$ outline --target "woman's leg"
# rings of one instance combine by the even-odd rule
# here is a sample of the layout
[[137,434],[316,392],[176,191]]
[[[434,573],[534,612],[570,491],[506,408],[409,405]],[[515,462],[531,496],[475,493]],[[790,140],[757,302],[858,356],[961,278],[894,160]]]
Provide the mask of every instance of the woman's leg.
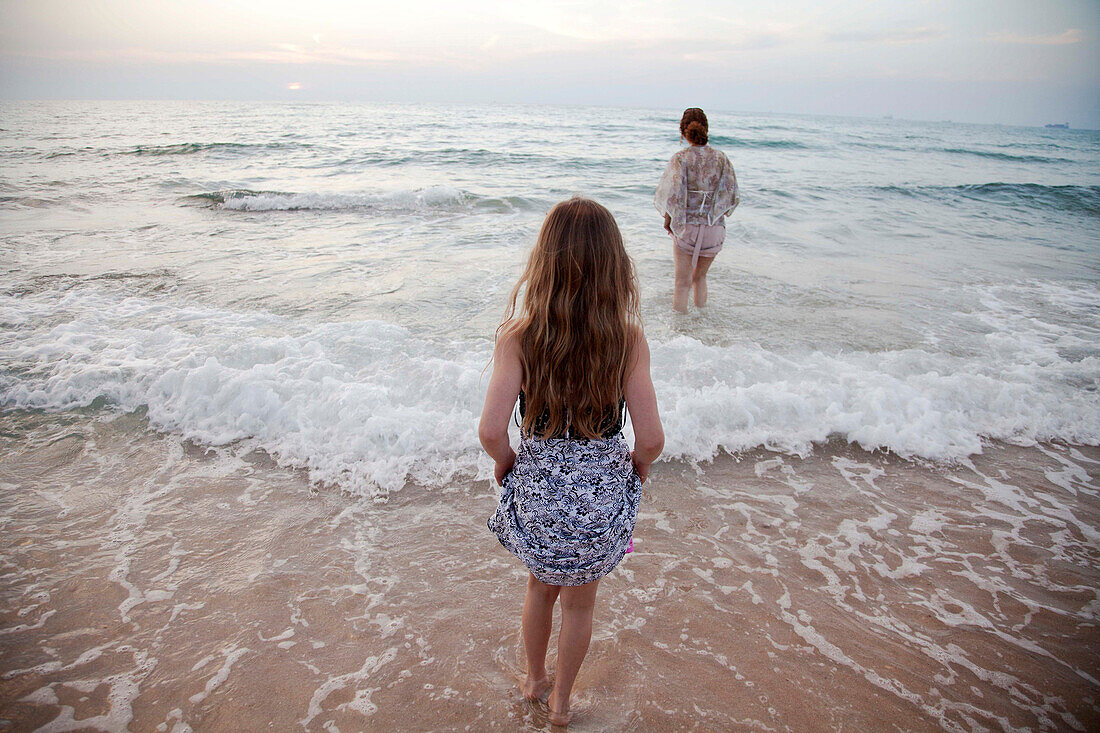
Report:
[[689,293],[692,285],[692,255],[682,250],[674,244],[673,249],[675,266],[673,307],[675,311],[686,314]]
[[541,699],[549,689],[550,685],[545,665],[545,659],[551,631],[554,605],[561,588],[543,583],[530,574],[529,576],[522,618],[522,630],[527,661],[527,676],[523,686],[524,698],[531,700]]
[[705,307],[707,299],[707,293],[706,274],[714,260],[714,257],[705,257],[701,256],[698,261],[692,276],[692,282],[694,289],[694,302],[697,307]]
[[549,699],[550,721],[556,725],[566,725],[572,717],[569,711],[571,689],[589,646],[591,636],[593,611],[599,580],[578,586],[565,586],[560,589],[562,620],[558,643],[558,653],[554,686]]

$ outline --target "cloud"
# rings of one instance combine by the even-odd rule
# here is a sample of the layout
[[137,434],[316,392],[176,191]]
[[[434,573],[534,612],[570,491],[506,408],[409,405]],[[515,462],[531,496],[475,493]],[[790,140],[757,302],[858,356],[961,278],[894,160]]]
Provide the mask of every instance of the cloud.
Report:
[[923,26],[907,29],[894,29],[879,31],[840,31],[827,34],[825,39],[831,42],[854,43],[899,44],[923,42],[937,38],[944,34],[943,29],[931,26]]
[[1069,45],[1078,43],[1084,40],[1084,34],[1080,29],[1072,28],[1058,34],[1032,35],[1023,35],[1010,31],[1002,31],[989,34],[988,40],[999,43],[1005,43],[1029,45]]
[[13,52],[5,55],[17,58],[80,62],[107,62],[169,64],[228,64],[246,62],[265,64],[315,64],[345,66],[378,65],[431,60],[409,55],[401,55],[391,52],[334,47],[310,49],[296,44],[278,43],[269,47],[251,50],[197,51],[166,50],[134,47],[126,47],[111,49],[45,50],[38,52]]

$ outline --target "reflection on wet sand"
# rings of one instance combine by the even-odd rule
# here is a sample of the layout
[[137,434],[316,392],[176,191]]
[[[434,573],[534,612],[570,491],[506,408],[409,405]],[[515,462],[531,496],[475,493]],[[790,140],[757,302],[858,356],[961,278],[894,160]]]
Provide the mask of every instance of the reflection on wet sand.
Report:
[[[518,624],[524,573],[483,526],[496,498],[484,481],[431,489],[409,485],[380,504],[309,486],[304,474],[276,467],[266,456],[196,448],[149,430],[139,417],[8,412],[0,417],[0,729],[214,730],[271,728],[289,730],[548,728],[546,709],[523,702],[516,686],[523,673]],[[574,730],[1002,729],[1087,730],[1100,726],[1097,616],[1100,581],[1100,504],[1097,493],[1100,448],[1057,445],[1022,448],[995,444],[961,465],[929,466],[831,444],[805,460],[759,451],[701,467],[661,463],[647,486],[633,554],[601,586],[592,649],[577,681]]]

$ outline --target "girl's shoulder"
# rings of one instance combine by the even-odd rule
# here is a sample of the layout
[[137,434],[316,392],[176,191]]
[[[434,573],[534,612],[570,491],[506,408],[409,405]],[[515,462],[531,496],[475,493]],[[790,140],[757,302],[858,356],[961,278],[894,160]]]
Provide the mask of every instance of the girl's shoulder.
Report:
[[514,337],[519,334],[520,324],[520,318],[509,318],[501,323],[498,327],[496,332],[497,340],[507,337]]
[[498,355],[506,353],[518,352],[521,334],[522,334],[520,320],[516,318],[511,318],[500,324],[495,334],[495,350]]
[[641,324],[629,322],[627,332],[628,363],[632,363],[636,361],[639,354],[644,350],[648,350],[648,344]]

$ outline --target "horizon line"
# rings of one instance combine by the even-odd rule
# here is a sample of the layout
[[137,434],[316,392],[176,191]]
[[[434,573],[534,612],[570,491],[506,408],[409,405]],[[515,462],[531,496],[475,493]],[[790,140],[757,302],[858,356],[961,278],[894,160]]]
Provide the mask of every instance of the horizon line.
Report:
[[[375,104],[413,106],[420,105],[445,106],[496,106],[647,110],[654,111],[675,110],[679,107],[656,107],[644,105],[514,101],[495,100],[474,102],[428,100],[414,101],[390,99],[358,99],[354,98],[298,99],[268,97],[240,98],[173,97],[119,97],[5,96],[0,92],[0,103],[17,102],[82,102],[97,103],[116,102],[227,103],[250,104],[264,103],[305,105],[324,104]],[[1068,121],[1029,124],[1016,122],[984,122],[936,118],[918,118],[884,114],[835,113],[740,109],[710,107],[715,113],[741,115],[777,115],[797,117],[812,117],[922,123],[1050,129],[1046,125],[1069,124]],[[1100,127],[1068,126],[1062,130],[1100,132]]]

